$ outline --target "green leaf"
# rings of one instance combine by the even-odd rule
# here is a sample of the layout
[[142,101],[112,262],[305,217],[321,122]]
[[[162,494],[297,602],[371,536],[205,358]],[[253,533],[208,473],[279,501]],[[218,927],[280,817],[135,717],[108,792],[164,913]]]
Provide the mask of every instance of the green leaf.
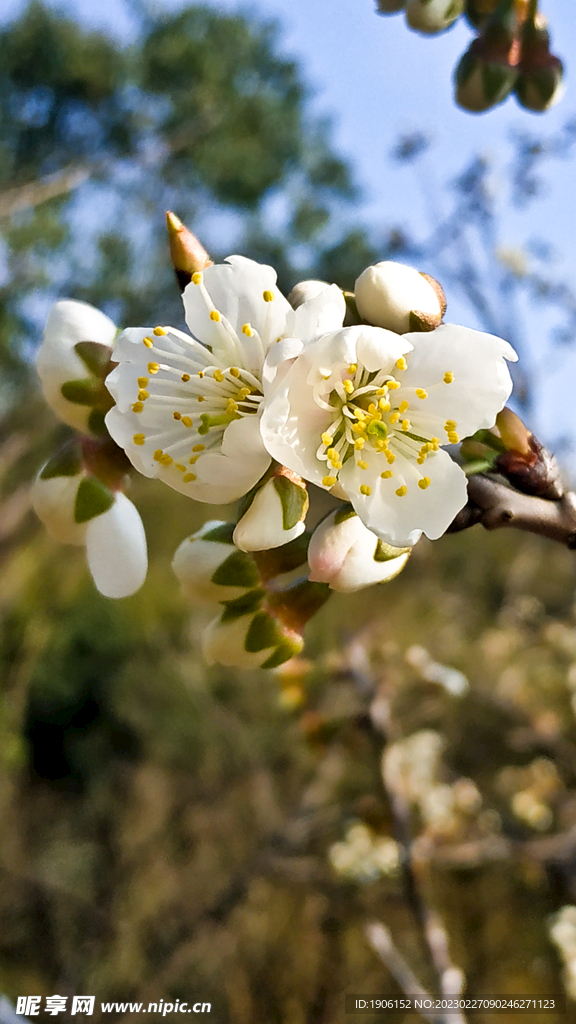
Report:
[[220,565],[213,574],[211,580],[214,584],[226,586],[235,586],[252,588],[257,587],[260,581],[258,570],[252,558],[247,554],[238,550],[234,550]]
[[101,380],[109,363],[112,349],[108,346],[97,342],[89,341],[85,341],[75,344],[74,349],[88,370]]
[[74,518],[77,523],[86,522],[109,510],[114,503],[114,493],[96,477],[90,476],[83,479],[79,486],[76,498]]
[[90,378],[80,380],[67,381],[61,387],[61,393],[65,399],[75,404],[87,406],[92,406],[96,404],[101,396],[102,390],[102,385],[101,381]]
[[283,530],[290,530],[305,518],[309,505],[309,501],[307,489],[296,484],[284,476],[278,476],[273,479],[274,486],[280,498],[282,506]]
[[244,645],[246,651],[252,653],[271,647],[275,647],[283,641],[284,637],[277,625],[276,620],[263,610],[259,610],[254,616],[247,633]]
[[82,467],[79,449],[75,446],[70,446],[58,453],[51,459],[46,464],[41,471],[40,476],[41,479],[50,479],[60,477],[72,477],[78,475],[81,471]]

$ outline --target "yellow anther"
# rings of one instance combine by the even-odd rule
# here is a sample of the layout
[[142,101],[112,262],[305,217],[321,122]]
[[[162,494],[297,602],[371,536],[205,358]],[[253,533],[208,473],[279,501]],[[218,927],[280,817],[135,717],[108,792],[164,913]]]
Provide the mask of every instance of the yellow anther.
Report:
[[329,380],[332,375],[331,373],[326,373],[328,374],[321,374],[321,378],[326,381],[327,380]]
[[353,411],[356,416],[358,420],[362,420],[366,419],[367,414],[364,409],[363,409],[359,407],[355,407]]
[[198,460],[200,456],[197,455],[192,457],[189,460],[189,465],[195,465]]
[[430,478],[426,477],[422,477],[418,482],[418,485],[420,489],[424,490],[425,489],[429,486],[431,482]]
[[389,470],[382,472],[380,475],[382,479],[386,479],[394,477],[393,476],[393,472],[390,470]]
[[236,413],[238,410],[238,404],[232,398],[228,399],[226,409],[227,413]]
[[133,435],[133,443],[139,446],[144,445],[145,441],[145,435],[141,433],[137,433]]
[[153,334],[157,336],[165,336],[167,333],[165,329],[159,326],[158,326],[153,330]]
[[193,426],[193,422],[191,418],[188,416],[183,416],[181,420],[182,423],[185,427],[190,428]]
[[181,464],[175,464],[175,469],[176,469],[181,472],[186,472],[186,466],[185,466]]
[[273,301],[274,297],[274,294],[269,290],[265,290],[263,293],[263,298],[265,302],[269,302]]
[[415,393],[419,399],[423,400],[427,398],[428,394],[425,390],[421,388],[417,388]]
[[399,497],[405,496],[407,492],[407,488],[404,484],[402,486],[395,490],[395,494]]
[[351,424],[351,430],[362,435],[365,435],[365,426],[363,422],[357,422]]
[[321,434],[321,439],[324,445],[330,445],[332,441],[332,436],[329,432],[325,432]]
[[382,387],[377,389],[375,393],[376,393],[377,396],[385,395],[387,391],[387,387]]
[[198,377],[201,379],[203,379],[205,375],[204,371],[198,371]]
[[153,341],[150,337],[144,337],[143,342],[144,345],[148,348],[154,347],[153,346],[154,342]]
[[448,371],[444,374],[443,378],[443,382],[447,384],[448,384],[452,383],[454,379],[454,375],[452,371]]
[[455,420],[447,419],[445,422],[445,429],[447,430],[451,429],[455,429],[457,425]]
[[181,376],[182,383],[183,382],[187,382],[191,379],[189,374],[185,373]]
[[249,337],[253,336],[254,332],[250,324],[248,323],[247,323],[243,325],[242,329],[242,333]]
[[331,464],[332,468],[338,470],[342,468],[343,464],[340,460],[332,460]]
[[407,369],[407,364],[406,360],[402,355],[396,362],[396,367],[401,370],[403,371]]
[[421,456],[417,458],[417,464],[421,465],[425,463],[425,457]]
[[160,368],[159,364],[154,362],[150,362],[147,367],[148,371],[149,374],[153,375],[157,374]]
[[211,321],[216,322],[220,322],[220,313],[216,310],[212,310],[209,315]]
[[411,424],[409,419],[404,419],[401,424],[401,427],[402,431],[408,431],[410,427]]
[[377,408],[375,404],[374,403],[370,403],[368,407],[368,410],[369,414],[373,416],[376,412]]
[[363,470],[367,470],[369,467],[369,463],[363,460],[358,460],[357,464],[359,468]]
[[173,462],[173,460],[171,456],[166,453],[164,453],[159,461],[164,465],[166,466],[170,466]]
[[187,473],[183,478],[183,482],[185,483],[192,482],[196,480],[196,475],[193,473]]
[[198,396],[197,397],[197,401],[200,402],[204,402],[205,400],[204,396],[200,395]]
[[400,417],[400,413],[396,411],[392,413],[389,419],[391,424],[395,424],[399,419]]
[[213,377],[216,381],[220,383],[224,380],[224,375],[221,370],[217,369],[215,369],[213,373]]
[[376,444],[376,448],[379,452],[383,452],[386,450],[388,443],[386,439],[377,439]]
[[247,397],[247,396],[251,394],[251,389],[248,387],[244,387],[239,390],[237,397],[237,401],[243,402]]
[[403,400],[400,404],[398,408],[400,413],[404,413],[409,407],[409,403],[407,400]]
[[174,420],[181,420],[181,414],[179,411],[175,411],[174,410],[173,415]]
[[354,441],[354,446],[356,450],[361,450],[364,446],[365,442],[365,438],[361,437],[357,437]]
[[146,387],[148,383],[148,378],[146,377],[139,377],[137,381],[139,388],[146,388]]
[[357,364],[353,363],[349,365],[348,370],[347,372],[351,375],[355,374],[357,371]]
[[454,444],[458,443],[460,439],[458,433],[454,432],[450,432],[448,435],[448,439],[450,443]]
[[343,380],[343,385],[344,389],[348,395],[352,394],[354,390],[354,386],[352,381],[348,379]]
[[144,402],[148,397],[149,399],[149,392],[145,390],[139,390],[137,398],[139,399],[137,400]]
[[135,402],[132,406],[132,411],[135,413],[139,413],[143,411],[144,406],[142,402]]
[[380,398],[379,402],[378,404],[380,409],[385,412],[390,410],[390,402],[384,398]]
[[230,375],[234,377],[235,378],[239,378],[240,374],[240,370],[236,367],[231,367],[229,370]]
[[158,449],[154,452],[153,456],[154,460],[159,461],[163,455],[163,451],[162,449]]
[[360,488],[360,493],[365,496],[370,496],[372,492],[372,490],[370,486],[366,485],[361,485]]
[[332,487],[337,483],[337,478],[333,476],[327,475],[322,480],[323,486],[328,487]]
[[396,457],[392,452],[388,451],[385,453],[387,461],[390,465],[394,463],[396,458]]
[[205,449],[205,445],[201,444],[197,444],[193,446],[192,451],[197,452],[204,451]]
[[400,382],[393,380],[387,382],[387,385],[390,390],[395,390],[397,389],[401,386]]
[[196,285],[200,285],[202,283],[203,277],[202,273],[200,272],[195,272],[194,274],[193,272],[191,279],[192,283]]
[[329,460],[333,460],[334,458],[338,458],[338,453],[336,449],[332,447],[331,447],[329,448],[328,448],[326,453],[327,457]]

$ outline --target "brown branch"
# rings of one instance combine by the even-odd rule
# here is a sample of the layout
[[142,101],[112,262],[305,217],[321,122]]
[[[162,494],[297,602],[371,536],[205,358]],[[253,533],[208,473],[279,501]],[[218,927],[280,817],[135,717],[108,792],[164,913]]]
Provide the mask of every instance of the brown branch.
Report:
[[488,476],[477,474],[468,479],[468,503],[457,515],[447,532],[459,532],[479,523],[487,530],[508,527],[537,534],[558,542],[572,549],[576,549],[576,493],[567,491],[558,501],[547,500],[521,493]]
[[6,190],[0,193],[0,218],[7,218],[25,209],[34,208],[49,200],[68,193],[77,188],[89,178],[91,171],[89,167],[76,165],[67,168],[33,182]]

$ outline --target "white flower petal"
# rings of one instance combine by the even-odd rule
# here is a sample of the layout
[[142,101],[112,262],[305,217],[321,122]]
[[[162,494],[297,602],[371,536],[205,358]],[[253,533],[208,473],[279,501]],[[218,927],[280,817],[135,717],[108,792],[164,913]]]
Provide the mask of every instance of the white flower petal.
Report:
[[[341,329],[346,311],[346,304],[342,290],[335,285],[326,285],[315,294],[306,299],[297,307],[294,317],[293,333],[297,337],[311,339],[323,333]],[[318,286],[321,282],[309,282]]]
[[274,647],[255,652],[247,652],[244,646],[248,630],[253,620],[253,612],[243,616],[223,622],[220,616],[213,620],[204,631],[202,641],[202,649],[204,658],[208,665],[216,663],[226,666],[243,668],[247,669],[261,667],[274,651]]
[[[368,470],[361,470],[351,459],[345,464],[340,474],[340,480],[356,511],[367,527],[383,540],[396,547],[414,546],[423,531],[430,539],[438,539],[446,530],[459,510],[467,503],[466,476],[446,452],[441,449],[429,455],[423,466],[417,466],[416,461],[397,455],[392,468],[393,476],[383,479],[380,474],[389,468],[383,456],[371,456]],[[427,478],[431,483],[424,489],[419,488],[418,481]],[[369,486],[371,494],[361,493],[360,486]],[[400,496],[395,491],[406,486],[406,492]]]
[[129,499],[119,491],[115,496],[115,503],[108,511],[88,522],[86,533],[86,543],[88,563],[96,587],[105,597],[116,598],[126,597],[136,592],[144,582],[147,570],[147,549],[144,528],[138,511]]

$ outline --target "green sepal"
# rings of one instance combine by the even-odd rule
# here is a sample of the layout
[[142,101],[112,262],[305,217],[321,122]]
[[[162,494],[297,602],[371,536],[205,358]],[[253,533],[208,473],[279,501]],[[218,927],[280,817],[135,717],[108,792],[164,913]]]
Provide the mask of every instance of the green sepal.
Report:
[[412,332],[422,332],[420,333],[431,332],[439,324],[432,322],[433,318],[429,318],[424,315],[412,310],[409,314],[409,331]]
[[89,431],[96,436],[102,438],[109,438],[110,436],[105,421],[105,413],[99,409],[93,408],[90,412],[87,423]]
[[354,517],[356,514],[351,504],[347,503],[342,505],[336,513],[334,521],[334,525],[339,525],[343,522],[350,518]]
[[[225,586],[235,586],[251,588],[257,587],[260,581],[258,570],[252,558],[247,554],[238,550],[234,550],[220,565],[215,571],[211,578],[212,583]],[[203,540],[208,539],[204,536]]]
[[87,378],[80,380],[74,380],[65,382],[61,387],[61,393],[64,398],[72,403],[87,406],[92,406],[97,404],[102,394],[102,382],[93,378]]
[[500,437],[488,429],[481,428],[468,438],[465,440],[471,440],[479,442],[485,445],[497,453],[501,453],[508,450],[506,445]]
[[106,369],[110,361],[111,351],[110,347],[97,342],[89,341],[78,342],[74,347],[74,350],[82,361],[88,370],[98,378],[103,378]]
[[304,519],[308,510],[309,500],[307,489],[296,484],[284,476],[278,476],[273,478],[273,483],[281,501],[283,529],[287,531],[291,529]]
[[76,497],[74,517],[76,523],[84,523],[102,514],[110,509],[114,503],[114,493],[96,477],[90,476],[84,478],[80,483]]
[[261,580],[265,582],[292,571],[302,565],[307,561],[308,548],[312,532],[304,531],[301,535],[284,545],[262,551],[256,553],[256,560]]
[[300,638],[297,642],[297,639],[291,640],[287,639],[283,641],[263,664],[261,668],[270,669],[277,667],[296,655],[302,650],[303,642]]
[[247,632],[244,644],[245,650],[250,653],[255,653],[266,648],[275,647],[284,641],[284,637],[275,620],[265,610],[260,610],[254,616]]
[[233,545],[233,535],[236,523],[223,523],[202,534],[198,539],[226,544]]
[[257,610],[265,593],[262,589],[255,589],[240,597],[229,601],[221,602],[224,606],[224,610],[221,617],[221,622],[224,623],[241,617]]
[[466,476],[476,475],[480,473],[489,472],[494,469],[494,464],[497,458],[497,454],[493,453],[489,459],[478,459],[470,462],[463,465],[462,468]]
[[410,551],[410,548],[397,548],[387,544],[380,539],[378,539],[374,553],[373,560],[377,562],[385,562],[396,558]]
[[486,102],[490,107],[502,102],[512,89],[514,85],[517,75],[516,71],[496,62],[486,62],[482,68],[482,78],[483,94]]
[[76,446],[69,446],[59,452],[52,458],[48,461],[39,474],[41,479],[50,479],[60,477],[73,477],[80,474],[82,465],[79,451]]

